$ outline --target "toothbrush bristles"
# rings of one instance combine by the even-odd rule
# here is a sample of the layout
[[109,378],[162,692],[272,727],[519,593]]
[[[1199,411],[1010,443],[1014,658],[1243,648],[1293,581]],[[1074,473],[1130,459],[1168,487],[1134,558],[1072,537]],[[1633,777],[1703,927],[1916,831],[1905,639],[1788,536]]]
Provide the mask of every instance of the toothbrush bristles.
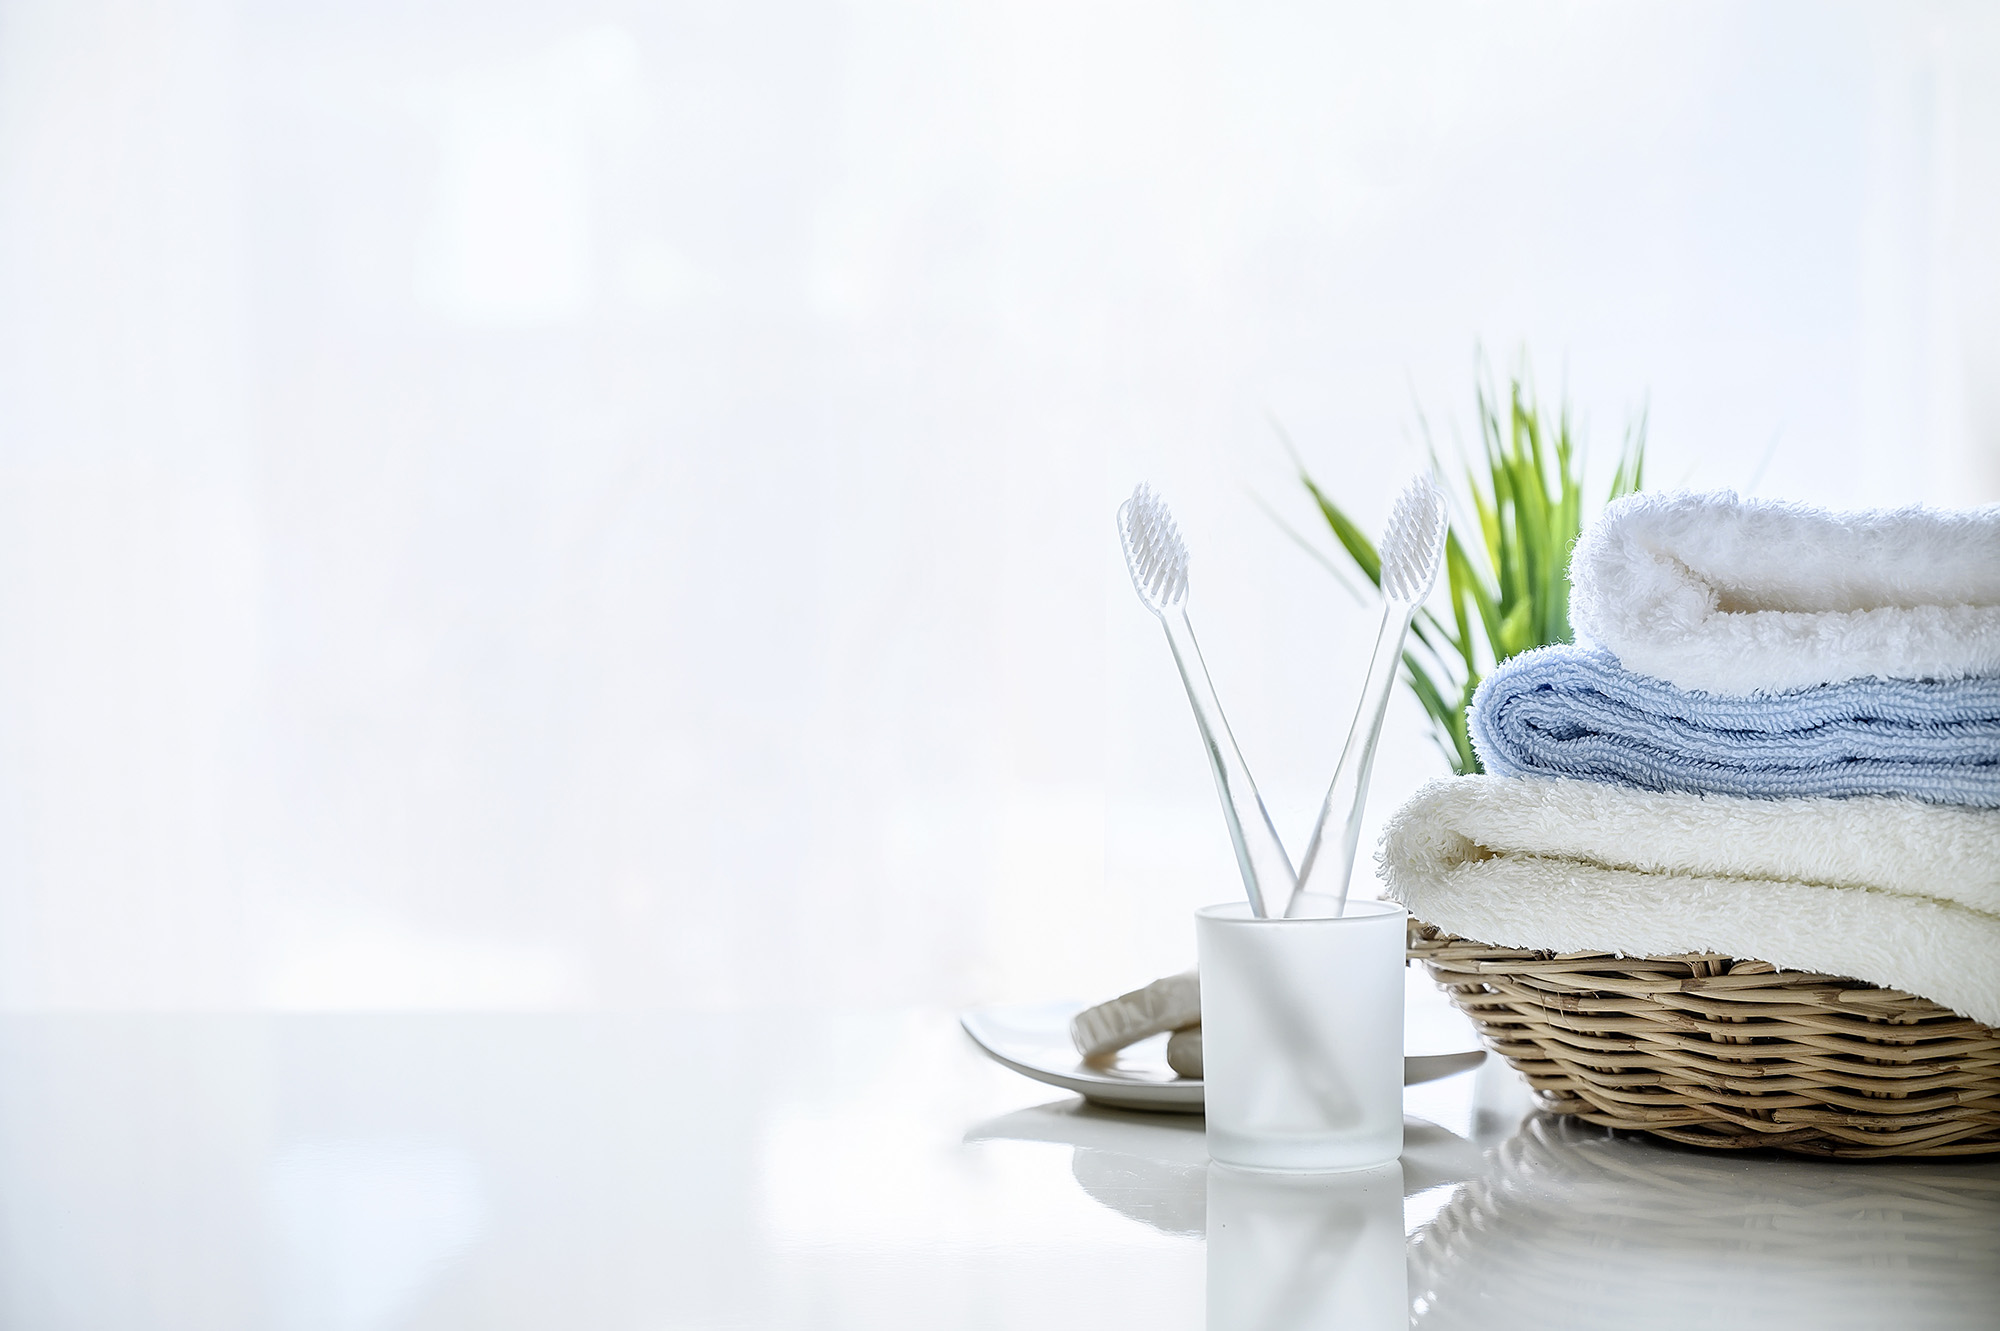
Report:
[[1420,602],[1430,593],[1440,565],[1448,520],[1443,493],[1428,473],[1419,475],[1404,491],[1393,508],[1380,548],[1381,589],[1386,596],[1404,603]]
[[1142,483],[1119,511],[1118,518],[1124,552],[1136,591],[1150,608],[1158,612],[1181,601],[1186,593],[1188,552],[1165,504]]

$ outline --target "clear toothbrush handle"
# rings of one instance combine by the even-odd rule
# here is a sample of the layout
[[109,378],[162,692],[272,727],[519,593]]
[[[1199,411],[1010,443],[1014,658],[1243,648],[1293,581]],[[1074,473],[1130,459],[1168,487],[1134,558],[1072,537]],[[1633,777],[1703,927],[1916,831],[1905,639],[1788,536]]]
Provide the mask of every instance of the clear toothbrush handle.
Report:
[[[1297,886],[1284,911],[1288,919],[1302,903],[1300,898],[1309,893],[1334,897],[1336,914],[1343,907],[1350,883],[1373,762],[1389,695],[1401,661],[1402,647],[1415,607],[1391,601],[1386,607],[1359,706],[1311,839],[1298,869]],[[1337,815],[1340,839],[1336,847],[1326,845],[1328,830],[1336,825]]]
[[1224,717],[1184,609],[1177,606],[1166,609],[1160,616],[1188,695],[1214,775],[1242,878],[1255,916],[1267,917],[1270,905],[1289,902],[1297,884],[1292,866]]

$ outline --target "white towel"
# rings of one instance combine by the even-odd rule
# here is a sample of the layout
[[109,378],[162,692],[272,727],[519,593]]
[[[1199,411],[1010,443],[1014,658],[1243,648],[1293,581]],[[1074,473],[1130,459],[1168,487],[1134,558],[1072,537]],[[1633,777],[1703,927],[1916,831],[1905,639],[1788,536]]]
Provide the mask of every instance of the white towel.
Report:
[[1585,781],[1474,776],[1430,781],[1390,820],[1380,858],[1389,892],[1417,918],[1457,935],[1504,947],[1649,955],[1710,952],[1862,980],[1926,997],[1986,1024],[2000,1026],[2000,813],[1875,797],[1775,801],[1643,790]]
[[1962,511],[1913,508],[1836,513],[1788,503],[1743,499],[1731,494],[1648,494],[1619,499],[1581,536],[1571,557],[1572,621],[1580,635],[1611,652],[1627,670],[1663,679],[1683,689],[1736,695],[1867,677],[1945,679],[2000,673],[2000,505]]

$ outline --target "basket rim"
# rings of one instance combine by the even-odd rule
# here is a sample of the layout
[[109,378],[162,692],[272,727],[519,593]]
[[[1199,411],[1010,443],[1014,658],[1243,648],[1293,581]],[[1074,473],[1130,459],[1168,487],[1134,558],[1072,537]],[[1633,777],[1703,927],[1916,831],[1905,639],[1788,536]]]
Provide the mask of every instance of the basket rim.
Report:
[[2000,1032],[1925,998],[1848,977],[1782,969],[1762,961],[1713,953],[1636,956],[1607,951],[1563,953],[1492,945],[1452,935],[1413,917],[1409,923],[1406,956],[1420,962],[1478,1029],[1482,1041],[1526,1077],[1547,1110],[1606,1127],[1645,1132],[1686,1145],[1726,1149],[1764,1148],[1840,1158],[2000,1153]]

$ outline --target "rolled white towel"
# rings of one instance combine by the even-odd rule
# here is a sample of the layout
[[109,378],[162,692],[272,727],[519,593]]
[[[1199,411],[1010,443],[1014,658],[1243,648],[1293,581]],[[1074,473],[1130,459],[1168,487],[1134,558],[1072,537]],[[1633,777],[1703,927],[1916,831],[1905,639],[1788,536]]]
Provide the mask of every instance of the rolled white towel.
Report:
[[1476,776],[1431,781],[1397,812],[1385,833],[1380,860],[1390,897],[1408,907],[1413,916],[1454,934],[1504,947],[1649,955],[1707,952],[1764,960],[1782,968],[1851,977],[1923,996],[1988,1025],[2000,1026],[2000,811],[1933,806],[1895,798],[1765,800],[1638,790],[1586,781]]
[[1169,1038],[1166,1054],[1168,1065],[1178,1075],[1186,1078],[1200,1079],[1204,1076],[1202,1029],[1198,1024],[1175,1031]]
[[1571,619],[1581,637],[1610,651],[1625,669],[1665,680],[1682,689],[1732,696],[1868,677],[1945,680],[2000,673],[2000,506],[1957,511],[1922,508],[1839,512],[1733,495],[1647,493],[1614,501],[1579,539],[1571,560]]
[[1086,1058],[1106,1055],[1146,1037],[1196,1024],[1200,1022],[1200,995],[1198,971],[1192,970],[1163,979],[1077,1014],[1071,1021],[1070,1031],[1076,1050]]

